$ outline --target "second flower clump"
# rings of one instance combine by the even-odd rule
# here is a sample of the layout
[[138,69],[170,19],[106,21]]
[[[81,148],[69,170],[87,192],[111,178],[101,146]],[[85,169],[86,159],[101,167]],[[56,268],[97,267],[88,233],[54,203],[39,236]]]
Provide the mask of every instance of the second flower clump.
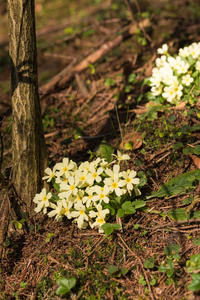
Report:
[[200,63],[200,43],[194,43],[189,46],[179,49],[178,55],[171,56],[168,52],[168,45],[164,44],[162,47],[157,50],[157,53],[161,55],[161,57],[156,59],[156,67],[152,71],[152,75],[150,78],[151,94],[156,97],[157,101],[163,103],[165,100],[170,103],[176,105],[182,100],[188,102],[192,104],[196,101],[195,96],[199,94],[199,85]]

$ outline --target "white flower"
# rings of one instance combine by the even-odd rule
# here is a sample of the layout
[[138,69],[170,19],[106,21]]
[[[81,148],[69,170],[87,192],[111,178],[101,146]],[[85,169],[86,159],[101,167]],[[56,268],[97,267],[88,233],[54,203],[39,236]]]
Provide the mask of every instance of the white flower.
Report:
[[46,182],[50,182],[53,178],[55,178],[56,169],[54,165],[53,170],[53,172],[50,168],[46,168],[45,170],[45,174],[46,172],[47,176],[45,176],[41,179],[46,180],[48,181]]
[[157,53],[160,54],[166,54],[164,55],[168,54],[168,45],[167,44],[163,44],[162,47],[157,50]]
[[105,170],[107,168],[109,168],[109,164],[105,159],[101,159],[100,166]]
[[187,86],[191,86],[189,85],[195,80],[188,74],[182,77],[182,83]]
[[190,56],[188,55],[190,54],[189,51],[188,47],[185,47],[182,49],[183,48],[179,49],[179,56],[184,57]]
[[68,158],[63,158],[63,162],[59,163],[57,163],[55,167],[59,172],[58,171],[57,176],[62,176],[64,174],[67,179],[70,175],[70,171],[74,171],[76,168],[76,164],[71,159],[70,162]]
[[56,173],[56,177],[57,176],[55,181],[57,182],[55,183],[61,184],[63,182],[67,183],[68,182],[68,178],[66,178],[66,177],[63,173],[63,175],[58,177],[57,174],[59,173]]
[[109,209],[105,209],[103,210],[101,205],[99,204],[97,205],[96,206],[97,212],[93,210],[89,212],[90,219],[91,218],[96,218],[95,222],[89,225],[92,227],[90,228],[99,227],[99,231],[99,232],[103,232],[102,228],[101,230],[100,227],[105,223],[105,219],[106,215],[110,213]]
[[176,95],[176,98],[179,99],[180,99],[183,93],[182,92],[183,86],[181,84],[175,83],[174,84],[174,91]]
[[118,149],[117,151],[117,155],[113,154],[112,155],[118,159],[118,161],[126,160],[130,160],[130,156],[126,154],[122,154]]
[[82,203],[83,198],[84,194],[85,194],[83,190],[79,189],[75,199],[74,202],[74,203],[78,202]]
[[85,219],[87,221],[88,221],[88,217],[85,212],[86,208],[82,203],[78,202],[74,204],[75,211],[74,211],[71,212],[71,216],[74,217],[76,222],[77,222],[78,228],[83,228]]
[[82,203],[83,203],[85,204],[86,202],[86,206],[87,208],[91,206],[91,202],[93,202],[94,193],[95,193],[94,189],[87,188],[85,192],[86,192],[87,195],[82,198]]
[[52,211],[48,213],[49,218],[50,217],[57,216],[54,218],[58,221],[61,221],[65,212],[65,209],[63,207],[63,202],[62,200],[58,200],[57,203],[57,205],[53,203],[51,204],[51,208],[54,208],[51,210]]
[[161,85],[158,87],[153,86],[151,89],[151,91],[152,95],[157,96],[161,94],[162,94],[162,86]]
[[130,193],[135,187],[135,185],[139,184],[140,181],[139,178],[135,178],[136,174],[137,173],[133,170],[122,171],[122,175],[124,179],[123,181],[122,179],[122,181],[124,185],[128,191]]
[[72,202],[63,200],[62,202],[64,210],[64,215],[69,219],[73,218],[72,217],[71,213],[71,209],[73,204]]
[[104,183],[108,186],[112,193],[114,190],[117,196],[121,196],[122,195],[124,191],[120,188],[123,187],[123,183],[121,179],[120,180],[121,172],[119,172],[120,168],[119,165],[114,165],[113,167],[113,171],[110,169],[106,169],[105,172],[109,177],[110,178],[105,178]]
[[190,67],[188,63],[187,64],[183,61],[181,61],[179,65],[180,66],[176,66],[176,71],[177,69],[178,74],[182,74],[187,73],[187,72],[189,68]]
[[86,162],[81,163],[78,169],[80,171],[84,171],[86,169],[88,172],[89,170],[90,163],[88,161],[84,161]]
[[68,179],[68,183],[64,182],[61,183],[60,186],[61,191],[66,192],[65,198],[70,197],[68,196],[72,195],[76,196],[78,192],[78,190],[77,186],[79,182],[78,178],[71,176]]
[[150,80],[150,84],[151,86],[155,86],[157,88],[161,85],[162,79],[161,75],[160,74],[154,77],[151,77]]
[[79,182],[78,185],[79,188],[82,188],[88,186],[88,181],[89,169],[85,168],[81,170],[79,169],[75,171],[75,175]]
[[110,192],[110,189],[106,185],[103,187],[98,186],[92,187],[91,186],[91,190],[95,192],[98,195],[94,195],[93,198],[93,202],[101,201],[100,202],[100,204],[103,200],[105,203],[109,203],[109,201],[110,201],[108,196]]
[[196,43],[191,44],[188,48],[189,52],[195,60],[196,59],[197,59],[200,54],[200,46],[199,42],[198,44]]
[[104,170],[103,169],[102,167],[97,168],[97,169],[91,164],[89,168],[90,174],[89,172],[87,180],[89,184],[89,185],[93,185],[93,184],[95,181],[99,183],[102,179],[100,175],[102,174]]
[[176,63],[176,59],[175,58],[170,56],[169,58],[168,56],[168,62],[170,67],[173,68],[175,67]]
[[165,98],[168,102],[172,102],[175,98],[176,96],[173,86],[167,86],[164,88],[164,92],[162,94],[163,98]]
[[197,61],[196,64],[196,70],[199,71],[200,71],[200,61]]
[[157,67],[160,68],[160,67],[164,67],[167,61],[167,57],[164,55],[163,55],[159,58],[157,58],[155,62]]
[[37,205],[37,207],[33,210],[37,213],[41,211],[42,209],[45,215],[47,211],[47,206],[48,208],[50,204],[49,200],[52,196],[52,194],[51,193],[46,191],[46,188],[43,188],[41,192],[42,193],[36,194],[36,195],[33,200]]

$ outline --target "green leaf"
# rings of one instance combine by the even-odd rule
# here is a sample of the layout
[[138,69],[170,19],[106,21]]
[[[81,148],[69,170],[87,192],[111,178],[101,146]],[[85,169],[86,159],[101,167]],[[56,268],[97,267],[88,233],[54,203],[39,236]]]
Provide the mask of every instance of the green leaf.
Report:
[[156,279],[153,279],[150,281],[150,285],[153,286],[156,284]]
[[200,155],[200,145],[196,145],[198,146],[195,146],[194,150],[194,154],[199,155]]
[[146,260],[145,258],[144,264],[144,268],[149,269],[150,269],[154,268],[154,264],[155,260],[154,258],[147,258]]
[[187,287],[187,289],[192,291],[196,291],[200,290],[200,273],[198,274],[191,274],[193,280]]
[[125,276],[128,272],[129,270],[126,268],[121,268],[120,271],[123,276]]
[[[51,200],[50,198],[51,202],[57,202],[59,199],[58,195],[54,193],[52,193]],[[58,188],[59,189],[59,184],[55,184],[58,185],[57,189]]]
[[[55,178],[53,178],[52,181],[53,186],[58,193],[60,192],[60,184],[59,184],[55,182]],[[54,200],[54,199],[53,198],[53,200]]]
[[144,276],[142,275],[140,275],[139,282],[141,284],[144,286],[147,284],[145,280],[144,281]]
[[146,202],[141,200],[136,201],[132,202],[132,205],[134,205],[135,209],[138,209],[142,207],[146,206]]
[[169,277],[169,278],[174,274],[174,270],[172,269],[168,270],[166,273],[167,277]]
[[164,254],[167,256],[170,256],[172,253],[172,248],[169,244],[168,246],[166,246],[164,250]]
[[116,230],[121,229],[121,227],[118,223],[110,224],[112,223],[106,223],[102,225],[101,228],[105,231],[103,232],[107,235],[109,235],[114,231],[112,230]]
[[112,155],[114,151],[113,147],[106,142],[107,141],[102,141],[100,145],[98,150],[97,151],[98,155],[99,153],[101,157],[106,159],[109,163],[112,161]]
[[134,207],[133,206],[131,201],[125,201],[127,202],[123,203],[122,208],[124,210],[126,214],[134,214],[136,211]]
[[14,220],[12,222],[14,225],[16,230],[17,229],[21,229],[22,227],[22,223],[18,221]]
[[189,215],[186,214],[186,209],[181,209],[182,208],[178,209],[174,209],[170,211],[167,212],[168,216],[175,221],[185,221],[189,219]]
[[125,213],[123,209],[121,207],[119,210],[118,208],[117,215],[119,218],[123,217]]
[[195,239],[194,238],[193,243],[197,246],[199,246],[200,244],[200,237],[199,237]]
[[186,271],[189,273],[199,273],[200,271],[200,253],[197,255],[191,255],[190,260],[189,259],[186,263]]
[[176,244],[172,244],[170,245],[172,248],[174,253],[177,254],[178,254],[181,248],[180,245]]
[[187,189],[190,188],[194,188],[194,184],[195,180],[200,180],[200,169],[195,169],[197,170],[190,171],[182,174],[177,177],[174,178],[163,185],[161,187],[158,192],[154,192],[147,196],[146,199],[149,199],[155,197],[163,197],[167,196],[167,197],[175,195],[186,192]]
[[106,208],[109,209],[111,215],[115,215],[115,210],[111,205],[107,204],[103,207],[106,209]]
[[65,278],[61,278],[57,280],[57,285],[58,283],[59,287],[56,291],[57,296],[58,295],[62,295],[67,293],[74,287],[76,283],[76,279],[74,278],[67,279]]
[[194,211],[196,212],[192,212],[192,214],[191,218],[194,219],[200,219],[200,211]]
[[134,142],[130,141],[128,142],[124,145],[124,148],[127,150],[132,150],[133,148],[133,143]]
[[113,265],[109,265],[107,268],[108,273],[111,275],[116,274],[114,273],[118,272],[118,270],[117,266]]

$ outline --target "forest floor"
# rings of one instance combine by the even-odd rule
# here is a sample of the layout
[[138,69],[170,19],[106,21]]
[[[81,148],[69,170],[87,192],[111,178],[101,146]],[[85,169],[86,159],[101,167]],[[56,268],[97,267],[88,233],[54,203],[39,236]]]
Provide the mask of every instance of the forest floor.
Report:
[[[184,173],[200,168],[198,155],[187,155],[187,148],[200,144],[200,130],[193,130],[195,124],[200,124],[197,108],[177,107],[161,110],[145,116],[148,101],[146,94],[150,88],[143,81],[151,75],[158,49],[166,42],[170,47],[170,53],[177,53],[179,48],[200,41],[200,9],[198,1],[174,0],[147,0],[135,1],[132,8],[133,16],[124,1],[90,1],[36,0],[38,67],[42,115],[50,167],[68,157],[77,162],[88,160],[91,154],[97,150],[102,141],[109,143],[115,150],[120,149],[131,156],[129,168],[139,172],[148,181],[141,189],[141,199],[172,179]],[[76,285],[62,298],[69,299],[160,299],[200,299],[200,293],[186,289],[192,279],[185,269],[186,261],[200,252],[199,242],[193,243],[199,236],[199,220],[190,219],[186,221],[170,217],[169,211],[175,209],[187,209],[193,195],[198,194],[199,188],[197,183],[197,190],[193,189],[170,197],[155,197],[147,201],[145,209],[138,209],[135,214],[122,218],[123,231],[117,231],[107,236],[93,229],[80,230],[69,220],[58,222],[43,215],[34,214],[27,220],[28,230],[10,228],[6,242],[0,272],[0,299],[60,299],[56,292],[59,286],[57,282],[59,278],[76,278]],[[4,0],[0,5],[0,102],[1,134],[4,147],[3,151],[2,174],[6,173],[12,165],[11,136],[11,110],[6,5]],[[175,244],[180,246],[180,260],[176,263],[173,256],[166,258],[166,247]],[[173,274],[167,277],[166,272],[160,272],[158,268],[166,260],[174,261]],[[129,31],[135,22],[140,24],[140,30]],[[188,129],[182,133],[178,139],[174,137],[185,125]],[[129,151],[124,148],[125,143],[131,141],[133,146]],[[118,271],[112,273],[108,267],[114,265]],[[192,208],[196,213],[200,208],[199,203]],[[128,271],[123,274],[122,268]]]

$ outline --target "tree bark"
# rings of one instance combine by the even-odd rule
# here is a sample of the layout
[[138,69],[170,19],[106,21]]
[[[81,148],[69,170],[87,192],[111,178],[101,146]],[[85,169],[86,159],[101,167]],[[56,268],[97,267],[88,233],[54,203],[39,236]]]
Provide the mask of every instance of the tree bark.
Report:
[[13,174],[13,182],[16,193],[26,204],[30,208],[34,195],[42,189],[42,178],[44,170],[47,164],[47,157],[42,123],[40,103],[38,93],[37,53],[36,48],[35,19],[35,7],[34,0],[7,0],[8,4],[9,36],[9,50],[11,65],[11,86],[12,108],[12,140],[13,166],[12,170]]

